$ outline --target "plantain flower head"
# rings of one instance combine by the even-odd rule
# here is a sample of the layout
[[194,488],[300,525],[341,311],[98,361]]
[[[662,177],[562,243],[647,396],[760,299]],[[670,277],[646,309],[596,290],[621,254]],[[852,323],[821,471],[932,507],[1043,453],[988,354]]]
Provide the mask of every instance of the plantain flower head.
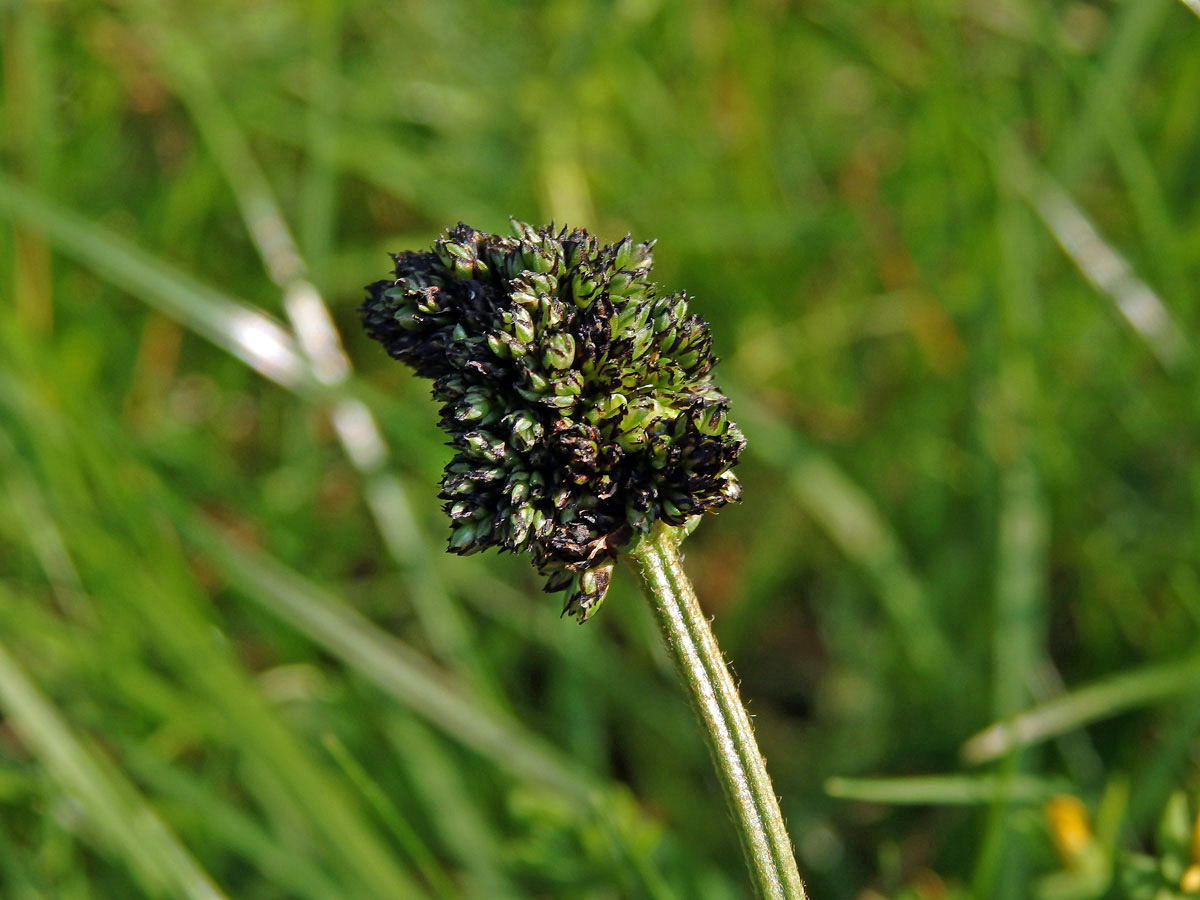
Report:
[[585,621],[603,600],[618,551],[659,520],[675,526],[739,498],[739,484],[732,472],[745,440],[727,415],[728,400],[712,382],[711,338],[705,320],[689,314],[686,294],[660,294],[650,279],[652,243],[635,243],[629,238],[603,246],[583,229],[536,228],[513,221],[513,237],[486,234],[460,223],[426,251],[394,254],[394,278],[371,284],[361,310],[365,330],[393,356],[433,382],[433,395],[455,454],[445,469],[440,497],[451,520],[450,553],[467,554],[490,547],[531,553],[549,592],[569,591],[563,611]]

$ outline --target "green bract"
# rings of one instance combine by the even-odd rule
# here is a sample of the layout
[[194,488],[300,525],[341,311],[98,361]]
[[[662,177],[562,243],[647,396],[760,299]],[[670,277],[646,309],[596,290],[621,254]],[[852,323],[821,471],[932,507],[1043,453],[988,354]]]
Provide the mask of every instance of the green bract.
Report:
[[731,471],[745,443],[742,434],[727,417],[728,400],[711,381],[711,339],[705,321],[689,313],[686,294],[659,295],[649,277],[652,242],[635,244],[629,238],[604,247],[584,230],[537,229],[514,221],[514,238],[485,234],[460,223],[425,252],[394,254],[395,278],[371,284],[361,312],[366,330],[394,356],[434,382],[433,395],[442,404],[441,423],[457,452],[445,470],[440,496],[452,521],[449,551],[465,554],[489,547],[531,551],[539,571],[548,576],[547,591],[570,590],[564,610],[585,620],[603,600],[617,551],[660,519],[674,526],[739,498],[739,484]]

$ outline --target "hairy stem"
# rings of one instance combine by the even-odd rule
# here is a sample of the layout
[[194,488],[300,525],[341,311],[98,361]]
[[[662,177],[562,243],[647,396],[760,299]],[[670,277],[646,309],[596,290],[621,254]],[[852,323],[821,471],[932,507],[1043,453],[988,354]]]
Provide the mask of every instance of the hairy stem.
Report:
[[758,896],[764,900],[805,900],[805,894],[777,800],[738,690],[682,566],[677,543],[684,529],[659,525],[636,545],[629,556],[693,706],[699,718],[736,826]]

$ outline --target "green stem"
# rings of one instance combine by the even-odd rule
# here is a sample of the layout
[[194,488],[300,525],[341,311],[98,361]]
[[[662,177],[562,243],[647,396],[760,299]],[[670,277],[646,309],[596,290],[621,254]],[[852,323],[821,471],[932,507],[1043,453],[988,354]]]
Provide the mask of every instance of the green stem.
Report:
[[629,554],[674,663],[688,690],[690,700],[700,720],[739,835],[758,896],[764,900],[806,900],[777,799],[736,686],[681,563],[678,544],[683,529],[658,525]]

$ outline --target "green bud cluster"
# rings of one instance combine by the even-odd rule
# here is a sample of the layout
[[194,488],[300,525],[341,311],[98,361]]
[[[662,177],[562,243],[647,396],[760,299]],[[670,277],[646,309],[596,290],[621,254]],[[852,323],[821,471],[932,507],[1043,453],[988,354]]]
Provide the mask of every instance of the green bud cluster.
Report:
[[1170,796],[1158,828],[1155,853],[1133,853],[1125,855],[1120,870],[1120,896],[1135,900],[1191,900],[1200,895],[1200,819],[1195,814],[1186,794],[1181,790]]
[[395,278],[373,283],[361,310],[365,329],[394,357],[429,379],[455,454],[445,471],[440,494],[452,523],[449,551],[465,555],[488,547],[530,552],[550,591],[569,590],[564,611],[585,620],[603,600],[618,551],[660,519],[675,526],[739,498],[740,486],[731,471],[745,443],[742,434],[727,416],[728,401],[710,379],[714,360],[707,323],[689,312],[686,294],[659,295],[650,278],[652,244],[626,239],[605,247],[583,229],[556,231],[513,222],[514,237],[485,234],[460,223],[426,251],[394,254]]

